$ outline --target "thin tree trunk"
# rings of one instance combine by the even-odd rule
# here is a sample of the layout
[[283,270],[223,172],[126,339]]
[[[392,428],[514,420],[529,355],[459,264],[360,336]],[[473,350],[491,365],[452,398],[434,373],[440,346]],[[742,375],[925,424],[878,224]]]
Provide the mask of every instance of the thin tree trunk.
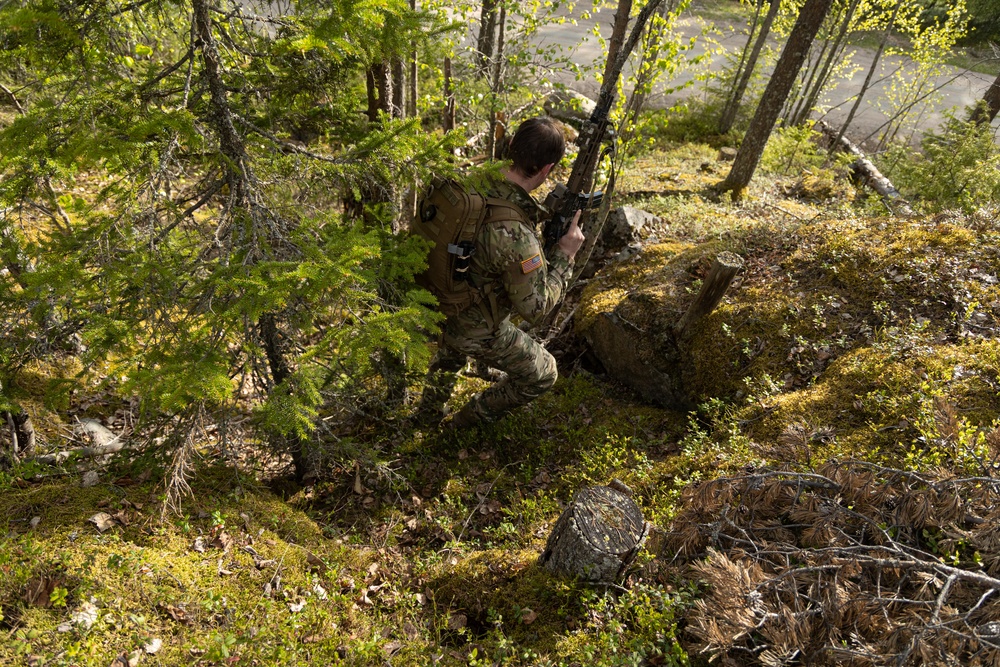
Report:
[[981,103],[975,108],[970,117],[970,121],[978,125],[988,124],[992,122],[1000,111],[1000,75],[986,92]]
[[[266,227],[273,217],[256,202],[256,179],[251,167],[243,138],[236,130],[228,100],[228,92],[223,78],[218,50],[212,31],[212,22],[207,0],[192,0],[194,29],[200,44],[205,78],[209,89],[215,127],[222,153],[225,158],[225,181],[231,190],[224,211],[230,216],[247,215],[247,226],[265,225],[264,229],[252,231],[243,238],[252,239],[259,233],[274,234],[275,230]],[[258,321],[257,336],[267,358],[272,390],[290,376],[291,368],[278,332],[277,316],[273,313],[264,313]],[[293,436],[274,443],[288,449],[293,459],[296,477],[301,480],[306,474],[303,439]],[[248,252],[248,261],[256,260],[255,253]]]
[[793,125],[792,118],[798,113],[807,90],[811,87],[829,47],[829,42],[824,40],[819,52],[814,59],[812,48],[804,64],[805,70],[804,75],[797,78],[780,116],[786,126]]
[[608,54],[603,75],[602,81],[607,81],[613,74],[616,67],[616,62],[620,53],[626,37],[631,10],[633,4],[632,0],[620,0],[618,7],[615,14],[611,37],[609,41]]
[[834,64],[842,58],[846,45],[845,40],[861,0],[853,0],[842,23],[841,28],[830,52],[814,84],[807,94],[800,109],[792,120],[792,125],[800,125],[806,121],[810,112],[814,109],[822,92],[829,80]]
[[506,12],[506,6],[501,4],[497,32],[497,44],[492,75],[491,90],[491,111],[488,141],[488,159],[493,160],[497,158],[498,150],[498,132],[501,113],[497,108],[497,103],[501,88],[503,71]]
[[500,0],[483,0],[480,21],[480,30],[477,40],[477,58],[478,64],[477,71],[478,77],[484,77],[489,73],[494,51],[494,45],[496,40],[497,18],[497,7]]
[[753,18],[746,43],[741,51],[741,56],[733,75],[733,85],[730,89],[724,106],[724,110],[729,107],[735,96],[736,84],[741,79],[750,54],[752,45],[756,44],[755,36],[760,20],[764,0],[758,0],[756,4]]
[[454,83],[452,77],[452,63],[450,57],[445,57],[443,65],[445,105],[443,116],[443,128],[445,132],[454,130],[456,126],[456,102],[454,88]]
[[861,88],[849,113],[836,138],[835,143],[839,143],[843,138],[847,130],[854,118],[866,93],[869,89],[874,76],[901,7],[903,3],[897,3],[884,31],[871,65]]
[[719,124],[719,134],[724,134],[731,130],[735,122],[743,97],[751,79],[759,57],[770,31],[771,26],[779,10],[781,0],[772,0],[768,11],[747,62],[745,69],[743,70],[731,97],[723,111]]
[[394,58],[391,65],[392,73],[392,95],[391,116],[394,118],[403,118],[405,115],[405,101],[406,77],[403,60],[399,58]]
[[366,78],[368,98],[368,107],[367,114],[369,121],[373,122],[377,121],[380,112],[391,116],[392,80],[389,64],[384,62],[375,64],[367,70]]
[[[406,109],[406,116],[412,118],[417,116],[418,80],[418,57],[416,41],[412,41],[408,72],[408,91]],[[416,12],[416,0],[410,0],[410,5],[411,11]]]
[[731,192],[734,199],[741,198],[755,171],[767,141],[788,95],[808,54],[811,45],[834,0],[806,0],[765,91],[729,174],[720,187],[720,192]]

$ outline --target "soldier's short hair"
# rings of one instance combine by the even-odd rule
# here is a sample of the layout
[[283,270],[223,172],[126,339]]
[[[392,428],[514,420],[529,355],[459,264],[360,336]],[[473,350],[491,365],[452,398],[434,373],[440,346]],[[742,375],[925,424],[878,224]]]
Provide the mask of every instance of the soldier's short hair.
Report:
[[512,161],[515,170],[528,177],[534,176],[547,164],[557,163],[561,160],[565,150],[565,139],[562,131],[552,119],[543,116],[529,119],[522,122],[515,133],[508,148],[507,155]]

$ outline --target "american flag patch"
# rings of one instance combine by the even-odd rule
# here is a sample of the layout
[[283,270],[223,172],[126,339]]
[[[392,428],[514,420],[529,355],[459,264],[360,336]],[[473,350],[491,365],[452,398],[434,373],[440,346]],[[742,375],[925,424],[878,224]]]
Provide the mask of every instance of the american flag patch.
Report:
[[537,254],[521,262],[521,266],[523,274],[527,274],[541,267],[542,261],[540,254]]

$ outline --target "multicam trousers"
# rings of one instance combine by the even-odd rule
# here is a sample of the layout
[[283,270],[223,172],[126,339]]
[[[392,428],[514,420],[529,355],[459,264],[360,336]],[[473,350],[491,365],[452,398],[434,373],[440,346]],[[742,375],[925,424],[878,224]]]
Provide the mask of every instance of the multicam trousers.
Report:
[[545,393],[554,385],[558,376],[555,358],[530,336],[513,325],[507,317],[494,331],[474,330],[470,332],[451,320],[446,324],[438,350],[429,370],[427,387],[424,391],[419,410],[423,414],[440,414],[454,387],[457,374],[465,364],[468,356],[506,373],[506,377],[473,398],[467,411],[471,410],[480,421],[494,421],[515,408],[531,401]]

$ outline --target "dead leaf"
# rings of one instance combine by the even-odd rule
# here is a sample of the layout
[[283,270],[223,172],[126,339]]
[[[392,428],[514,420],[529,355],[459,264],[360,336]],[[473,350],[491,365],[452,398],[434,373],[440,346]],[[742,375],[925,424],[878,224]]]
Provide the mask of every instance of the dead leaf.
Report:
[[532,623],[538,618],[538,613],[533,610],[529,608],[530,609],[522,609],[522,621],[526,626]]
[[387,655],[391,656],[400,650],[403,646],[402,642],[396,641],[391,641],[384,645],[383,648]]
[[448,624],[448,628],[453,631],[457,631],[467,626],[467,615],[458,613],[460,614],[453,614],[449,619]]
[[136,479],[137,483],[142,483],[147,481],[151,478],[152,472],[152,468],[146,468]]
[[93,523],[100,533],[104,533],[115,525],[115,520],[110,514],[103,512],[99,512],[90,517],[87,521]]
[[408,621],[403,624],[402,629],[403,634],[406,638],[410,640],[414,640],[418,638],[420,633],[418,628],[411,622]]
[[226,532],[222,531],[214,538],[211,544],[215,548],[222,550],[224,553],[228,552],[234,539]]
[[144,645],[143,650],[148,654],[154,654],[158,652],[162,646],[162,640],[158,638],[152,638]]
[[353,485],[353,490],[355,494],[359,495],[363,495],[367,493],[367,489],[363,486],[360,475],[360,468],[359,464],[356,464],[355,469],[355,477]]
[[295,613],[301,612],[304,608],[307,602],[303,599],[299,601],[294,603],[289,603],[288,606],[290,612]]
[[418,522],[416,518],[410,518],[404,522],[404,526],[411,531],[415,531],[418,526]]
[[368,566],[367,571],[370,576],[375,576],[379,569],[379,562],[373,562]]
[[110,664],[110,667],[130,667],[128,654],[122,653],[114,658]]
[[307,552],[307,562],[310,567],[310,571],[323,575],[327,572],[327,564],[320,558],[311,552]]
[[161,602],[158,607],[175,621],[185,624],[189,622],[186,611],[182,608],[168,603]]
[[199,536],[194,541],[192,548],[195,551],[199,553],[205,553],[206,549],[203,538]]
[[47,575],[42,575],[28,582],[22,598],[28,605],[43,608],[51,608],[51,596],[54,589],[62,584],[64,580],[60,577]]
[[89,488],[97,485],[100,480],[99,475],[96,471],[90,470],[84,473],[81,480],[81,486],[84,488]]
[[87,601],[82,604],[80,608],[71,614],[70,619],[70,623],[81,627],[85,629],[90,629],[97,621],[99,617],[99,610],[93,602]]
[[493,451],[487,451],[483,452],[481,452],[478,456],[480,460],[487,460],[491,459],[493,455]]
[[34,516],[29,522],[29,527],[32,529],[36,528],[39,524],[42,518],[38,516]]
[[218,572],[219,576],[228,576],[234,573],[230,570],[223,568],[223,560],[219,559],[217,564]]
[[468,453],[466,449],[461,449],[457,454],[459,460],[464,460],[468,458]]

